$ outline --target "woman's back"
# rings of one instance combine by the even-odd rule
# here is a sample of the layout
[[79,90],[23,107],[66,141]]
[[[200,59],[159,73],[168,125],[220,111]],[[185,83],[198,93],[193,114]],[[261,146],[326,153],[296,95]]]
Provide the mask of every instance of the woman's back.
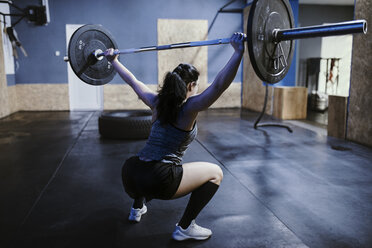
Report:
[[181,164],[182,158],[185,152],[189,145],[195,138],[197,134],[197,127],[196,122],[193,128],[189,131],[183,130],[174,125],[169,123],[163,124],[157,119],[152,126],[151,132],[145,146],[138,154],[141,159],[145,161],[157,161],[168,162],[177,164]]

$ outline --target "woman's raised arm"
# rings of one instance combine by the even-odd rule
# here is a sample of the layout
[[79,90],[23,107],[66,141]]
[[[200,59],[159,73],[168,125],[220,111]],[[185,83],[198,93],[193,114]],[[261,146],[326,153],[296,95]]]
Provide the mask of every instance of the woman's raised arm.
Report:
[[190,97],[186,103],[185,110],[192,113],[196,113],[206,109],[213,104],[230,85],[234,78],[236,74],[240,64],[243,55],[244,49],[244,43],[245,35],[241,33],[235,33],[231,38],[231,44],[235,50],[234,53],[228,62],[220,72],[219,72],[214,81],[208,88],[201,93],[197,95]]
[[105,51],[105,55],[107,58],[112,64],[115,69],[119,74],[124,81],[129,85],[130,85],[140,99],[148,106],[152,109],[156,107],[157,93],[152,90],[145,84],[137,79],[118,59],[118,55],[113,55],[114,51],[114,49],[107,49],[109,50]]

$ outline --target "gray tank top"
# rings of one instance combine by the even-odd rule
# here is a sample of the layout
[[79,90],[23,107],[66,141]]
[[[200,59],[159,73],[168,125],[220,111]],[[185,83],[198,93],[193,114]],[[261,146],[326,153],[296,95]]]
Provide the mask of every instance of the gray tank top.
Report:
[[194,140],[197,134],[197,127],[196,123],[191,131],[182,130],[178,128],[171,124],[167,124],[161,125],[159,120],[157,120],[153,123],[149,137],[145,146],[138,154],[139,157],[143,159],[173,163],[177,164],[181,164],[183,156],[190,143]]

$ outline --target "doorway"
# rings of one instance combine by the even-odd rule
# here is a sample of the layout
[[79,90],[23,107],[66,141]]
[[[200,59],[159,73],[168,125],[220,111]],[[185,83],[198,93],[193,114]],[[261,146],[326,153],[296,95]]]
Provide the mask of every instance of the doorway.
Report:
[[[68,75],[69,93],[70,111],[82,111],[103,110],[103,86],[93,86],[85,83],[76,76],[68,62]],[[66,24],[66,46],[68,51],[68,43],[72,35],[78,28],[83,26],[78,24]]]

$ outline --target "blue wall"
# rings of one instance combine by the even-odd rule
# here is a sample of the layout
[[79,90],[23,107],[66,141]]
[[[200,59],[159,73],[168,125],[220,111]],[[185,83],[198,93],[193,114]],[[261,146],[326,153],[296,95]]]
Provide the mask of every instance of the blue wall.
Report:
[[[157,18],[174,19],[207,19],[210,25],[218,9],[228,2],[228,0],[159,0],[155,1],[143,0],[131,0],[127,1],[111,0],[49,0],[51,22],[46,26],[37,26],[24,20],[19,23],[15,28],[22,43],[29,55],[27,59],[20,55],[19,66],[16,72],[14,81],[18,84],[47,83],[67,83],[67,63],[63,62],[63,57],[66,53],[66,37],[65,28],[66,24],[103,24],[113,35],[120,49],[157,45]],[[150,84],[157,84],[157,52],[152,52],[121,56],[121,61],[141,80]],[[209,35],[209,39],[229,37],[236,31],[242,31],[242,16],[238,14],[220,14],[217,19]],[[218,72],[225,64],[234,50],[228,45],[208,47],[208,81],[211,82]],[[34,4],[40,5],[39,0],[20,0],[15,3],[22,7]],[[245,1],[240,0],[228,7],[239,8],[245,6]],[[239,71],[234,81],[242,82],[241,71]],[[116,77],[111,83],[121,83],[120,78]],[[55,51],[60,51],[62,56],[55,56]],[[18,18],[13,18],[13,23]]]

